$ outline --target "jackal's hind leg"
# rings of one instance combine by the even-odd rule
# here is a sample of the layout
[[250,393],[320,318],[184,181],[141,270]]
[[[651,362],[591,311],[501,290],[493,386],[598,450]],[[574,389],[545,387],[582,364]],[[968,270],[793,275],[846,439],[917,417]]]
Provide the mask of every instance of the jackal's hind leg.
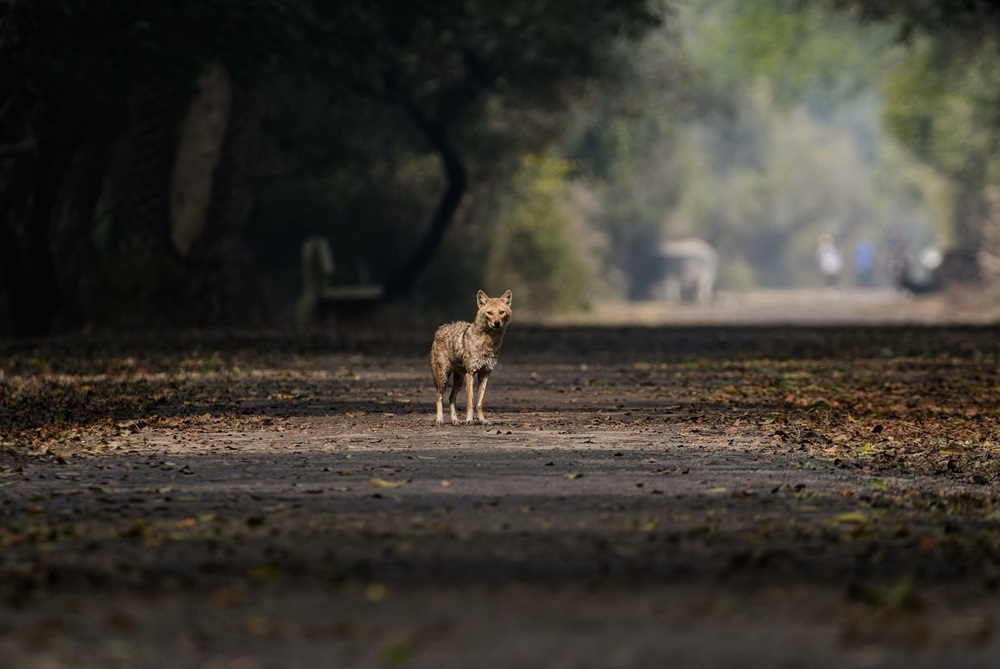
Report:
[[436,393],[436,417],[435,422],[439,425],[443,424],[443,389],[438,389]]
[[445,388],[447,385],[449,375],[447,371],[437,364],[437,360],[432,360],[432,374],[436,390],[436,415],[435,422],[440,426],[443,422],[443,396]]
[[461,423],[457,415],[456,400],[458,394],[462,389],[464,382],[464,375],[454,371],[451,376],[452,380],[452,388],[449,399],[449,405],[452,424],[457,425]]

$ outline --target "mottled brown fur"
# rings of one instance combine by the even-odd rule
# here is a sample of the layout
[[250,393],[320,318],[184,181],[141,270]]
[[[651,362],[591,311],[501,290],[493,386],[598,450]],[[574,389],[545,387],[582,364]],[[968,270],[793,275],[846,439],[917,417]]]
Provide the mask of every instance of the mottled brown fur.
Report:
[[[506,327],[510,321],[512,293],[509,289],[501,297],[490,298],[481,289],[477,294],[478,311],[473,322],[455,322],[442,325],[437,329],[432,346],[430,362],[436,390],[436,424],[443,424],[443,392],[451,378],[452,388],[449,399],[451,422],[456,425],[460,424],[456,409],[456,397],[462,386],[466,388],[467,411],[465,423],[473,423],[474,416],[482,424],[489,424],[483,413],[483,401],[489,377],[497,363]],[[477,400],[473,405],[473,378],[478,378],[479,388]]]

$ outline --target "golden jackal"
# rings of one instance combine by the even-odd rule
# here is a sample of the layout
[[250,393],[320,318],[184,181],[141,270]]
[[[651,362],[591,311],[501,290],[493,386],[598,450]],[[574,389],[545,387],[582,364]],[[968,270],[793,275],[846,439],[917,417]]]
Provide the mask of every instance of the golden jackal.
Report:
[[[456,396],[464,385],[466,389],[467,411],[465,423],[472,423],[475,407],[475,417],[481,424],[489,424],[483,413],[483,401],[489,376],[496,366],[506,327],[511,319],[512,292],[508,290],[499,298],[490,298],[480,289],[477,294],[478,313],[472,323],[462,321],[449,323],[441,326],[436,331],[431,351],[431,368],[436,388],[436,424],[443,424],[443,392],[451,377],[452,387],[449,402],[452,424],[460,424],[456,410]],[[477,402],[473,405],[473,378],[478,377],[479,387]]]

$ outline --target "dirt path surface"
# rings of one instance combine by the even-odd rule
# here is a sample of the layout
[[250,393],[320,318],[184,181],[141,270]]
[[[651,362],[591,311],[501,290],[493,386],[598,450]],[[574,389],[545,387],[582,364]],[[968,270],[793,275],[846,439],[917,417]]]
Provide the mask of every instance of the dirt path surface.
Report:
[[725,667],[995,667],[1000,653],[1000,505],[998,327],[994,326],[702,326],[581,328],[520,325],[515,321],[486,399],[491,426],[434,427],[425,331],[389,335],[355,331],[310,338],[260,336],[117,340],[60,340],[7,346],[0,353],[3,451],[0,455],[0,667]]

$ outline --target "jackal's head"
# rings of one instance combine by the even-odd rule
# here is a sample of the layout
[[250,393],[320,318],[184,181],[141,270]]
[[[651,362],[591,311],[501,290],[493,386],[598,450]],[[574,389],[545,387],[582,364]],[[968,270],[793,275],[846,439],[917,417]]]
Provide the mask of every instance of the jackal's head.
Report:
[[501,330],[506,327],[511,318],[512,312],[511,308],[512,294],[508,289],[502,296],[494,298],[488,296],[480,289],[477,293],[477,302],[478,308],[477,321],[487,328],[497,330]]

